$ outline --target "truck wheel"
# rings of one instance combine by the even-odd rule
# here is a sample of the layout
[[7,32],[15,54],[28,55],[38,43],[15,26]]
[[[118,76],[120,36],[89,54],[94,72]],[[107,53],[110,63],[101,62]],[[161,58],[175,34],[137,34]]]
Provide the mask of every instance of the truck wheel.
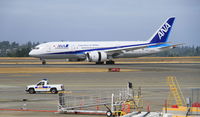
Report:
[[34,94],[35,92],[36,91],[32,88],[31,88],[27,91],[31,94]]
[[59,93],[58,92],[56,88],[52,88],[50,91],[51,93],[55,94]]

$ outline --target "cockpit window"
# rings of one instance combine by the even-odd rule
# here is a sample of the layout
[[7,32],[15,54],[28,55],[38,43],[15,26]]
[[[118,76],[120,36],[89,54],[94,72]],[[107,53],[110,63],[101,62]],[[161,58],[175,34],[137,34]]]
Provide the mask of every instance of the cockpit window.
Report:
[[34,49],[38,50],[39,48],[40,47],[35,47],[32,49]]

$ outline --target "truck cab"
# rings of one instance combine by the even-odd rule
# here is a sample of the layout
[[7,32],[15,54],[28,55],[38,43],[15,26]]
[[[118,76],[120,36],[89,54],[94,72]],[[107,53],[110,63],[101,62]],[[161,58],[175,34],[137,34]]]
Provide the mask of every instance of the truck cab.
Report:
[[27,86],[25,91],[31,94],[33,94],[37,92],[50,92],[54,94],[58,93],[58,91],[63,91],[64,89],[64,85],[62,84],[49,84],[48,80],[46,79],[44,79],[40,81],[34,85],[29,85]]

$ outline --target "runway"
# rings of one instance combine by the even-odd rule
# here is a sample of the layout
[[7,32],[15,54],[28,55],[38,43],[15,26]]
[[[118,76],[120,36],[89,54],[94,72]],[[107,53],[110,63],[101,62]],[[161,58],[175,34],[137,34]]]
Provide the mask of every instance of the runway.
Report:
[[[44,78],[48,78],[49,82],[53,84],[64,84],[65,88],[73,93],[81,92],[88,91],[94,92],[99,89],[112,89],[125,87],[127,82],[133,82],[134,87],[142,86],[142,94],[144,98],[144,107],[150,105],[152,111],[160,111],[168,94],[169,89],[166,83],[166,76],[176,76],[185,97],[191,96],[191,88],[200,88],[200,67],[199,58],[190,59],[180,58],[176,59],[174,58],[170,58],[171,62],[159,63],[159,61],[169,61],[169,58],[157,58],[158,63],[152,63],[153,60],[148,58],[143,58],[140,60],[139,58],[135,60],[132,59],[127,61],[119,60],[116,65],[96,65],[89,63],[80,63],[82,64],[74,63],[57,64],[51,63],[56,61],[51,61],[50,64],[45,65],[35,64],[31,64],[31,62],[38,62],[40,61],[31,59],[30,63],[22,64],[0,64],[1,71],[5,71],[10,69],[10,72],[5,73],[5,72],[0,73],[0,108],[16,109],[20,109],[24,103],[21,99],[29,99],[26,103],[28,109],[39,110],[57,110],[57,101],[58,96],[51,94],[37,94],[31,95],[24,92],[26,85],[35,84],[40,80]],[[32,112],[28,112],[0,111],[0,114],[8,117],[15,116],[25,117],[29,116],[31,117],[40,115],[43,116],[49,116],[53,117],[57,115],[53,113],[41,112],[36,113]],[[114,72],[108,72],[107,69],[109,68],[120,68],[123,70],[128,70],[130,71]],[[26,71],[20,73],[12,72],[14,70],[21,71],[20,69],[32,69],[32,72],[24,72]],[[42,72],[33,72],[37,69],[50,70],[51,68],[51,72],[46,72],[39,70]],[[0,59],[0,63],[9,63],[10,61]],[[97,70],[102,69],[106,71],[96,72],[96,68]],[[25,61],[19,60],[15,60],[18,62],[23,62]],[[172,63],[172,61],[182,61],[180,62]],[[83,70],[83,72],[76,72],[79,70]],[[63,117],[67,115],[58,115]],[[73,117],[78,115],[71,115],[69,115]],[[65,70],[61,72],[57,72],[61,70]],[[58,69],[52,70],[55,68],[60,68]],[[137,64],[136,61],[140,61]],[[71,71],[66,71],[71,69]],[[84,115],[79,115],[80,117]]]

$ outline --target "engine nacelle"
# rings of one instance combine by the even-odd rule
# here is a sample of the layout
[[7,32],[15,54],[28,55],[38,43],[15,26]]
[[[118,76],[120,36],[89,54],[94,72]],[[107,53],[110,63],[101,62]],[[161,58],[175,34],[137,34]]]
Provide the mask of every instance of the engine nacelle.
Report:
[[102,62],[107,60],[107,54],[104,52],[92,51],[94,52],[89,52],[87,53],[87,57],[89,61],[90,62]]

